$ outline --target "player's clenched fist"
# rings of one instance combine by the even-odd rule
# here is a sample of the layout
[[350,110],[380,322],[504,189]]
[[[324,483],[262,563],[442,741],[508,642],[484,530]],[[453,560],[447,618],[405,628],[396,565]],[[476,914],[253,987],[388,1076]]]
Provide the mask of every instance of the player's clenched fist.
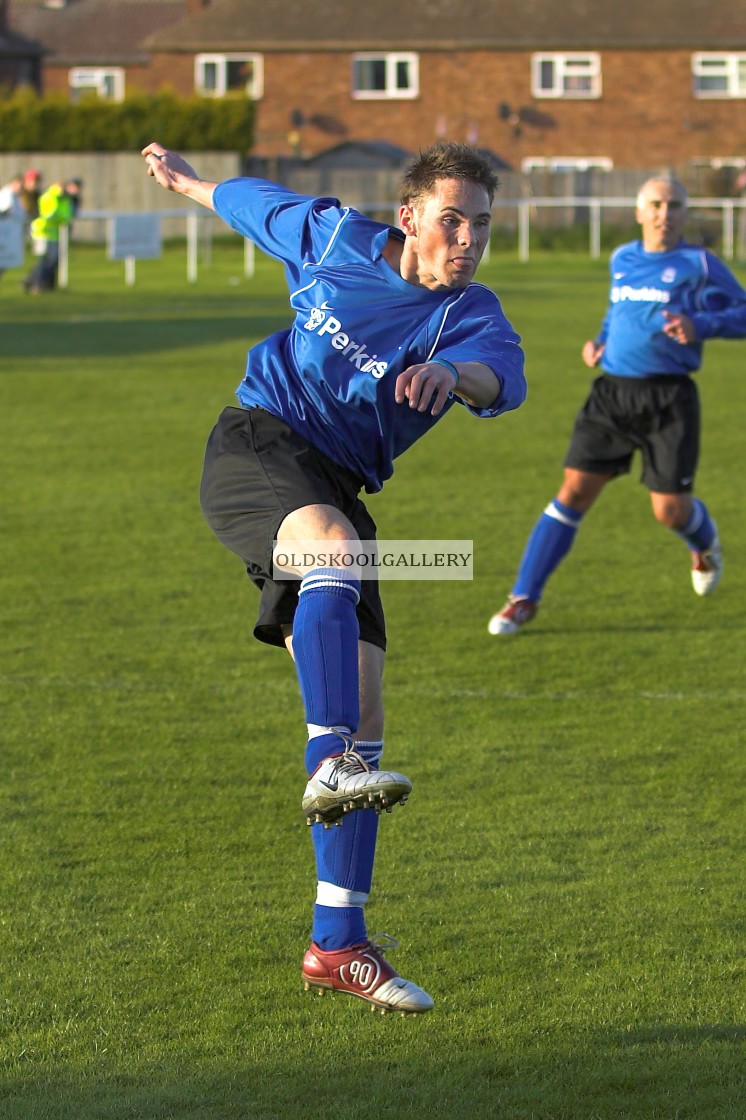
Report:
[[395,388],[395,398],[397,403],[401,404],[408,400],[410,408],[415,408],[420,412],[425,412],[432,403],[431,415],[436,416],[441,412],[456,383],[454,375],[448,367],[437,362],[429,362],[411,366],[398,376]]

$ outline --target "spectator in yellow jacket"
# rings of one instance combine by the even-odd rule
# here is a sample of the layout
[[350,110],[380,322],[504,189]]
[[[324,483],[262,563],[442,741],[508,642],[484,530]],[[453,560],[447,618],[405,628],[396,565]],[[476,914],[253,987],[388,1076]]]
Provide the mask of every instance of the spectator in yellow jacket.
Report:
[[69,226],[76,212],[79,189],[78,181],[64,181],[58,180],[43,192],[39,199],[39,214],[32,222],[30,231],[35,254],[38,258],[36,265],[22,282],[24,289],[31,294],[52,290],[56,287],[59,261],[59,238],[61,226]]

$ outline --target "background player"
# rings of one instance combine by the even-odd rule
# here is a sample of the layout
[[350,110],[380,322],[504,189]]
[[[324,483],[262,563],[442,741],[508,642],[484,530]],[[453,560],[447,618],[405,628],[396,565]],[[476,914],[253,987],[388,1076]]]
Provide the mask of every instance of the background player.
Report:
[[541,515],[528,540],[508,602],[488,623],[491,634],[513,634],[535,616],[546,582],[571,547],[582,520],[608,481],[629,471],[633,453],[639,449],[643,462],[642,482],[650,489],[653,514],[658,522],[680,534],[691,553],[693,590],[700,596],[713,592],[722,573],[722,554],[716,526],[705,504],[692,494],[699,451],[700,415],[697,386],[690,375],[700,367],[703,341],[712,337],[739,338],[746,336],[746,293],[730,271],[710,252],[680,240],[687,211],[687,192],[679,181],[655,177],[644,184],[638,193],[636,215],[642,231],[642,240],[623,245],[612,253],[610,303],[598,337],[585,343],[581,355],[587,367],[601,366],[605,372],[593,382],[590,395],[578,414],[564,466],[564,481],[557,495]]
[[471,281],[489,238],[492,201],[497,181],[490,167],[474,150],[459,144],[438,144],[415,159],[403,178],[398,229],[371,220],[331,198],[308,198],[264,180],[239,178],[218,184],[202,181],[180,156],[153,142],[143,150],[150,174],[162,185],[216,211],[227,223],[285,265],[294,324],[252,348],[237,395],[241,407],[224,409],[208,441],[202,485],[202,508],[217,537],[241,558],[262,594],[255,636],[273,645],[286,644],[294,655],[308,728],[304,809],[313,832],[318,882],[311,945],[302,964],[306,986],[337,989],[363,998],[383,1010],[422,1012],[432,1008],[432,999],[414,983],[401,979],[366,933],[363,909],[371,888],[378,811],[405,799],[412,785],[404,775],[377,769],[383,745],[382,674],[386,635],[377,582],[319,563],[302,568],[302,582],[273,579],[273,543],[323,542],[325,552],[375,538],[375,526],[357,494],[378,491],[393,471],[393,460],[430,429],[457,402],[483,418],[520,406],[525,396],[522,351],[493,291]]

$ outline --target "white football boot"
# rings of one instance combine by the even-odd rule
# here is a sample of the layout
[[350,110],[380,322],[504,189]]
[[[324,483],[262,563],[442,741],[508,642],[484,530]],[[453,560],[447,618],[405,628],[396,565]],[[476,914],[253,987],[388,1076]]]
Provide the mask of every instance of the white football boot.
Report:
[[492,616],[488,624],[488,632],[493,635],[511,635],[517,633],[520,629],[534,618],[538,610],[538,603],[525,599],[515,599],[510,597],[501,611]]
[[307,824],[322,823],[328,828],[335,824],[340,824],[344,815],[350,811],[371,808],[377,812],[390,811],[396,803],[404,804],[412,789],[412,782],[402,774],[374,769],[353,749],[354,745],[350,740],[349,745],[343,754],[324,759],[309,779],[302,801],[302,807],[307,819]]
[[692,551],[692,566],[691,577],[694,590],[697,595],[704,596],[713,592],[720,581],[723,569],[723,557],[717,531],[708,549],[700,552]]

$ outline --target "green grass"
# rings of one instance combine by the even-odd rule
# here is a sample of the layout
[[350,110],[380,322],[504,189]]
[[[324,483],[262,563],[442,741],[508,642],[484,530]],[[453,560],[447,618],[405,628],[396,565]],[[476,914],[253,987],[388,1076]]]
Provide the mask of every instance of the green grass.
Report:
[[0,1117],[4,1120],[294,1120],[298,1117],[538,1120],[742,1120],[744,1099],[743,834],[743,634],[746,621],[746,541],[742,513],[743,347],[711,342],[700,381],[706,421],[698,489],[718,519],[728,561],[723,585],[710,601],[692,595],[684,545],[653,522],[646,493],[632,476],[610,486],[550,585],[538,620],[517,640],[489,638],[485,622],[507,593],[527,532],[556,488],[571,423],[590,377],[578,354],[605,309],[606,265],[581,255],[534,255],[528,266],[495,254],[483,271],[526,343],[530,397],[523,410],[488,424],[455,412],[401,461],[394,479],[369,503],[382,537],[474,539],[473,583],[387,583],[387,760],[415,780],[412,802],[383,822],[369,925],[401,938],[393,963],[433,994],[437,1010],[420,1020],[373,1016],[358,1000],[304,995],[298,974],[315,890],[311,847],[300,813],[304,721],[290,660],[251,639],[256,600],[237,560],[218,546],[200,518],[197,494],[205,436],[239,381],[248,345],[289,320],[278,267],[260,259],[255,279],[244,279],[237,244],[216,244],[212,266],[190,287],[183,252],[170,246],[163,261],[138,263],[134,288],[100,250],[76,250],[69,291],[38,300],[20,295],[15,272],[0,280],[0,477],[4,529],[0,538],[0,893]]

